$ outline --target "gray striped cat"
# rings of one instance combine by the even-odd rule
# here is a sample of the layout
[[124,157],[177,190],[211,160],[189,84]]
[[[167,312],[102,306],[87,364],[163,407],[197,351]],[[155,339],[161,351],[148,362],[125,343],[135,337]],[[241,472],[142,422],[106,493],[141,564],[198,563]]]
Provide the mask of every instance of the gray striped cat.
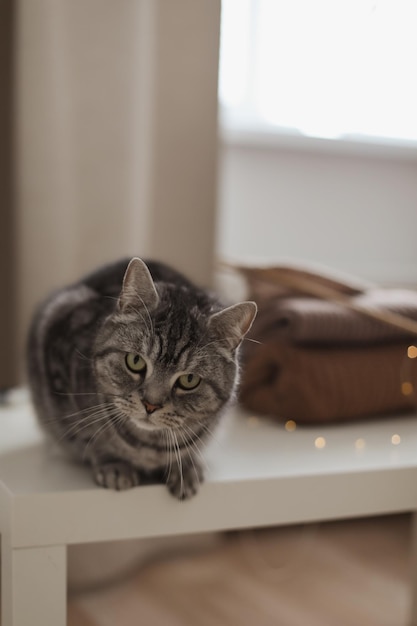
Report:
[[101,486],[118,490],[133,487],[144,481],[164,481],[171,493],[180,499],[188,498],[195,494],[203,478],[201,448],[215,429],[223,410],[233,398],[237,382],[239,345],[249,329],[256,314],[256,305],[252,302],[244,302],[225,308],[212,296],[166,265],[133,258],[104,267],[75,284],[54,293],[37,311],[30,330],[28,345],[28,370],[31,393],[39,420],[47,431],[75,458],[90,465],[96,482]]

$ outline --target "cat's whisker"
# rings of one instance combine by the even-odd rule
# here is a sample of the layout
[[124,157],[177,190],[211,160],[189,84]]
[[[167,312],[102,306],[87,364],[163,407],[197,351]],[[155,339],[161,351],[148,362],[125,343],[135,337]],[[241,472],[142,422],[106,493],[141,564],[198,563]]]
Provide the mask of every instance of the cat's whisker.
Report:
[[169,442],[172,441],[171,436],[171,430],[168,428],[163,431],[165,435],[167,451],[167,460],[165,476],[165,482],[167,483],[169,480],[171,475],[172,467],[172,444]]
[[141,296],[138,296],[141,301],[144,308],[147,314],[152,332],[152,336],[154,336],[155,332],[153,321],[149,311],[149,309],[145,302]]
[[217,440],[218,443],[222,443],[217,439],[216,434],[207,424],[201,423],[200,425],[203,431],[204,431],[210,435],[213,439]]
[[[174,454],[172,446],[172,443],[169,448],[170,459],[169,464],[170,462],[169,469],[169,473],[168,480],[171,474],[174,458]],[[171,431],[169,428],[168,433],[170,437],[170,441],[172,441],[172,436]]]
[[98,396],[101,394],[98,392],[63,392],[53,391],[53,394],[56,395],[69,397],[74,396]]
[[[68,397],[78,397],[89,396],[104,397],[102,392],[64,392],[52,391],[53,395]],[[117,394],[106,392],[106,397],[115,398],[122,398],[125,396],[122,394]],[[91,408],[90,406],[86,409]]]
[[82,353],[79,349],[76,348],[74,352],[84,360],[88,362],[93,362],[94,360],[92,358],[88,357]]
[[150,326],[144,317],[139,309],[135,307],[130,302],[130,307],[142,320],[149,334],[153,336],[154,334],[154,329],[152,320],[147,306],[143,299],[136,291],[129,289],[124,288],[125,294],[129,296],[130,294],[131,299],[134,300],[139,299],[141,302],[147,314]]
[[84,431],[88,428],[98,423],[107,419],[107,414],[102,414],[92,420],[85,418],[76,422],[76,423],[72,425],[58,437],[58,441],[65,439],[63,438],[73,437],[79,434]]
[[103,416],[105,417],[110,415],[116,408],[111,405],[107,406],[104,406],[96,409],[84,415],[79,416],[78,418],[74,423],[75,425],[79,423],[89,422],[90,423],[94,423],[94,420]]
[[69,419],[75,417],[92,414],[91,413],[94,411],[102,409],[111,408],[112,404],[108,402],[105,402],[85,408],[72,413],[61,416],[60,420],[61,419]]
[[111,416],[111,407],[109,408],[103,407],[98,410],[91,413],[83,416],[79,419],[67,429],[59,439],[60,440],[64,437],[73,436],[87,429],[87,428],[107,419]]
[[183,424],[183,428],[188,430],[189,434],[195,439],[189,444],[189,446],[195,449],[206,469],[209,469],[209,467],[206,459],[200,447],[196,441],[200,441],[202,445],[205,445],[205,442],[200,438],[198,434],[194,432],[191,428]]
[[167,428],[167,433],[169,440],[169,453],[170,451],[169,458],[169,464],[170,462],[169,468],[169,472],[167,480],[168,483],[171,474],[173,462],[176,458],[176,456],[174,450],[175,444],[173,438],[171,429]]
[[175,431],[171,430],[174,440],[175,448],[178,466],[180,477],[180,490],[181,496],[184,492],[183,470],[181,455],[180,447],[178,441]]
[[[82,423],[86,421],[91,416],[87,415],[84,415],[86,416],[80,416],[80,418],[73,422],[69,424],[69,428],[70,427],[77,425],[78,423]],[[58,419],[55,417],[50,420],[45,420],[42,422],[44,426],[45,425],[57,424]],[[58,418],[61,419],[63,418]]]
[[101,297],[105,299],[109,299],[113,300],[117,302],[119,301],[119,297],[107,295],[102,295]]
[[138,309],[132,307],[132,309],[141,319],[147,331],[150,335],[153,334],[153,329],[149,327],[148,322],[143,315]]
[[107,409],[105,406],[99,408],[95,407],[89,409],[90,412],[86,409],[72,414],[61,416],[58,419],[55,415],[51,420],[43,420],[43,425],[56,424],[57,421],[70,419],[74,420],[76,417],[80,418],[76,421],[83,421],[88,418],[95,415],[99,411]]
[[200,476],[198,472],[192,455],[190,450],[190,446],[187,445],[187,441],[185,437],[182,435],[181,431],[178,431],[178,434],[181,438],[184,444],[189,457],[192,464],[197,481],[198,485],[200,485]]
[[111,427],[111,422],[106,422],[106,423],[96,430],[96,431],[90,438],[87,442],[83,451],[83,455],[82,457],[83,461],[86,461],[87,455],[87,451],[90,445],[94,445],[92,444],[107,430]]
[[206,424],[201,423],[201,427],[210,437],[218,446],[223,447],[223,442],[219,439],[214,431]]
[[82,459],[85,463],[87,456],[87,451],[90,445],[93,445],[93,442],[97,440],[104,432],[110,428],[111,424],[111,422],[105,422],[102,426],[98,428],[88,440],[85,446],[83,452]]
[[213,340],[203,345],[198,344],[197,348],[198,348],[195,352],[196,356],[197,355],[198,357],[201,352],[205,351],[208,346],[213,345],[219,343],[227,343],[228,339],[224,338],[225,339],[219,339]]
[[168,469],[168,456],[169,450],[168,439],[167,430],[165,427],[160,434],[164,436],[164,442],[166,450],[166,459],[164,477],[165,482],[167,481]]
[[83,459],[87,458],[86,457],[88,447],[98,440],[98,438],[113,426],[114,422],[114,418],[117,424],[124,416],[121,412],[117,410],[107,416],[109,417],[108,423],[105,424],[94,433],[87,443],[84,449],[83,454]]

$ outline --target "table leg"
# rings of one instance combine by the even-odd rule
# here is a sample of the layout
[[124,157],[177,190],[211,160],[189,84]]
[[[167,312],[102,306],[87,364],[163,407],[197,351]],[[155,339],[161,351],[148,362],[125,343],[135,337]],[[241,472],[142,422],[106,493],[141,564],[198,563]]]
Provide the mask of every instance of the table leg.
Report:
[[412,534],[411,557],[411,591],[410,589],[411,597],[411,608],[410,615],[409,626],[417,626],[417,512],[414,512],[413,516],[412,527]]
[[35,625],[50,626],[65,626],[67,621],[67,597],[66,580],[67,576],[66,553],[66,546],[39,547],[33,548],[11,548],[3,538],[2,545],[2,626],[31,626]]

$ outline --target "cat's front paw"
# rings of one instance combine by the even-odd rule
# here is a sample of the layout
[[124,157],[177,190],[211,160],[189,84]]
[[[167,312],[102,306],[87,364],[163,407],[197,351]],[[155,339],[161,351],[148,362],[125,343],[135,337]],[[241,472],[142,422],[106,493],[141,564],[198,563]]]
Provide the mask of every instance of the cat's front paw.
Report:
[[181,471],[178,469],[172,471],[167,481],[167,486],[169,491],[172,495],[180,500],[184,500],[189,499],[197,493],[200,485],[203,481],[203,474],[201,469],[197,464],[189,466],[182,466]]
[[138,471],[129,464],[122,462],[112,462],[108,463],[104,463],[93,467],[93,472],[96,483],[103,487],[115,490],[124,490],[132,488],[139,485],[139,478]]

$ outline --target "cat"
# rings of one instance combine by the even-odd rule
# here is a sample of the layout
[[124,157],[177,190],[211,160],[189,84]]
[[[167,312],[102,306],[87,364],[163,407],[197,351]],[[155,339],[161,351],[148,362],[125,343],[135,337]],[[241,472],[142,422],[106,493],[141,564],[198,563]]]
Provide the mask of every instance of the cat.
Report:
[[159,262],[133,258],[120,261],[99,269],[76,283],[53,293],[39,308],[35,314],[29,331],[27,356],[29,385],[36,413],[45,430],[76,459],[91,466],[96,484],[118,490],[131,488],[147,480],[165,482],[170,492],[180,500],[194,496],[203,478],[201,446],[209,440],[225,409],[234,398],[239,375],[238,348],[256,316],[256,303],[242,302],[225,308],[213,295],[196,286],[180,273]]

